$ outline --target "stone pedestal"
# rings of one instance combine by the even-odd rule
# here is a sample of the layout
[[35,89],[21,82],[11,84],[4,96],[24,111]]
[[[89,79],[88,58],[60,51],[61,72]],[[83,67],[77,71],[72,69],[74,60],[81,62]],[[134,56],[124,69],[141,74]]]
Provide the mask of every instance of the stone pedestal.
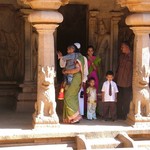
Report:
[[133,98],[130,104],[130,109],[127,120],[128,123],[134,126],[143,126],[150,127],[150,90],[149,86],[150,68],[150,40],[149,36],[150,30],[150,1],[144,0],[117,0],[120,5],[121,3],[121,6],[127,6],[131,12],[137,12],[127,17],[126,20],[127,25],[132,26],[131,28],[133,31],[135,35],[134,46],[134,53],[133,72]]
[[22,9],[21,12],[23,15],[25,22],[25,68],[24,83],[20,85],[18,85],[22,88],[22,92],[18,94],[17,101],[17,106],[16,111],[19,112],[34,112],[34,105],[36,98],[36,94],[37,90],[36,83],[37,82],[33,81],[33,76],[32,59],[32,38],[31,40],[32,32],[32,28],[31,24],[28,20],[28,15],[33,11],[30,9]]

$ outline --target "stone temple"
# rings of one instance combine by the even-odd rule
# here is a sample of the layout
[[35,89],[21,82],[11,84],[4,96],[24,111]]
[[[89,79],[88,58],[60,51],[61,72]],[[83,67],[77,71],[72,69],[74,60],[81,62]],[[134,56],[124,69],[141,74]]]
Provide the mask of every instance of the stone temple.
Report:
[[[124,149],[150,149],[150,90],[149,86],[150,70],[150,0],[0,0],[0,109],[1,113],[0,134],[0,146],[4,148],[25,149],[29,148],[44,149],[111,149],[115,148]],[[93,45],[96,49],[96,55],[99,56],[100,52],[105,52],[105,56],[103,60],[103,71],[105,72],[109,69],[116,71],[118,63],[118,59],[120,52],[119,48],[122,41],[129,41],[132,47],[134,56],[133,69],[133,79],[132,83],[133,93],[133,97],[129,113],[126,121],[118,121],[114,123],[106,123],[99,121],[89,122],[85,120],[77,125],[67,125],[61,124],[61,121],[63,102],[56,99],[60,83],[62,76],[57,57],[57,50],[61,50],[65,54],[67,46],[71,43],[80,42],[82,46],[81,54],[86,55],[86,50],[88,45]],[[46,115],[42,120],[38,116],[39,112],[45,114],[51,111],[52,115],[48,117]],[[44,100],[45,93],[49,93],[47,99],[51,102],[48,104],[41,102],[41,96]],[[44,105],[47,107],[44,111]]]

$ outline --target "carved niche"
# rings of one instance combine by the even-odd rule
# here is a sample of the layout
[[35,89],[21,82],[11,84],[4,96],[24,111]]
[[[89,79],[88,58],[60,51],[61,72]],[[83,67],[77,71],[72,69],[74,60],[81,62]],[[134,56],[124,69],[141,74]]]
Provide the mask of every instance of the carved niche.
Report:
[[24,48],[23,44],[24,34],[24,30],[23,21],[19,13],[11,6],[10,5],[6,6],[0,5],[0,81],[19,81],[23,79],[24,69],[24,61],[23,63],[24,57],[23,52]]
[[110,69],[110,64],[111,58],[110,53],[111,39],[110,41],[111,33],[110,34],[111,26],[111,15],[102,13],[99,13],[99,11],[90,11],[89,26],[89,43],[91,46],[92,44],[95,49],[95,55],[101,58],[101,62],[102,68],[101,66],[102,79],[105,75],[106,71]]

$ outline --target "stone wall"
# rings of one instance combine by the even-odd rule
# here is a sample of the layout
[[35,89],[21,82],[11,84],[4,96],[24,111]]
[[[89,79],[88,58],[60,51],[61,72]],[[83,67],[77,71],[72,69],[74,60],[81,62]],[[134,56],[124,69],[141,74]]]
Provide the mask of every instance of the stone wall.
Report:
[[18,83],[23,81],[24,73],[24,22],[21,15],[17,9],[17,3],[14,2],[16,1],[10,1],[12,2],[5,0],[7,1],[1,1],[0,4],[0,104],[2,108],[4,107],[15,108],[16,98],[18,91]]
[[115,0],[70,0],[70,3],[75,4],[84,4],[89,5],[89,9],[92,10],[99,10],[103,12],[106,12],[114,10],[119,10],[120,8],[119,4],[118,6]]
[[11,5],[4,5],[6,6],[0,5],[0,73],[0,81],[19,81],[23,79],[23,75],[24,73],[23,69],[24,65],[24,53],[23,43],[24,36],[23,38],[24,32],[24,28],[21,16],[20,15]]

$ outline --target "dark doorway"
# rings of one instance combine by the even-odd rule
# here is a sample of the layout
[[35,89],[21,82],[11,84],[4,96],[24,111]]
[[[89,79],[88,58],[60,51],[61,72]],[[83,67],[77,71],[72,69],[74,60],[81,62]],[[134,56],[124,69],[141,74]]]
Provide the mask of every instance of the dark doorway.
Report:
[[[87,22],[88,6],[86,5],[81,5],[71,4],[60,8],[59,11],[63,16],[64,18],[64,20],[60,25],[57,30],[57,50],[59,50],[64,54],[62,55],[66,55],[67,46],[76,42],[79,42],[81,45],[81,52],[84,56],[86,53],[87,40],[88,38],[87,27],[88,23]],[[59,66],[59,62],[57,62],[57,82],[62,81],[62,77],[61,70]]]

